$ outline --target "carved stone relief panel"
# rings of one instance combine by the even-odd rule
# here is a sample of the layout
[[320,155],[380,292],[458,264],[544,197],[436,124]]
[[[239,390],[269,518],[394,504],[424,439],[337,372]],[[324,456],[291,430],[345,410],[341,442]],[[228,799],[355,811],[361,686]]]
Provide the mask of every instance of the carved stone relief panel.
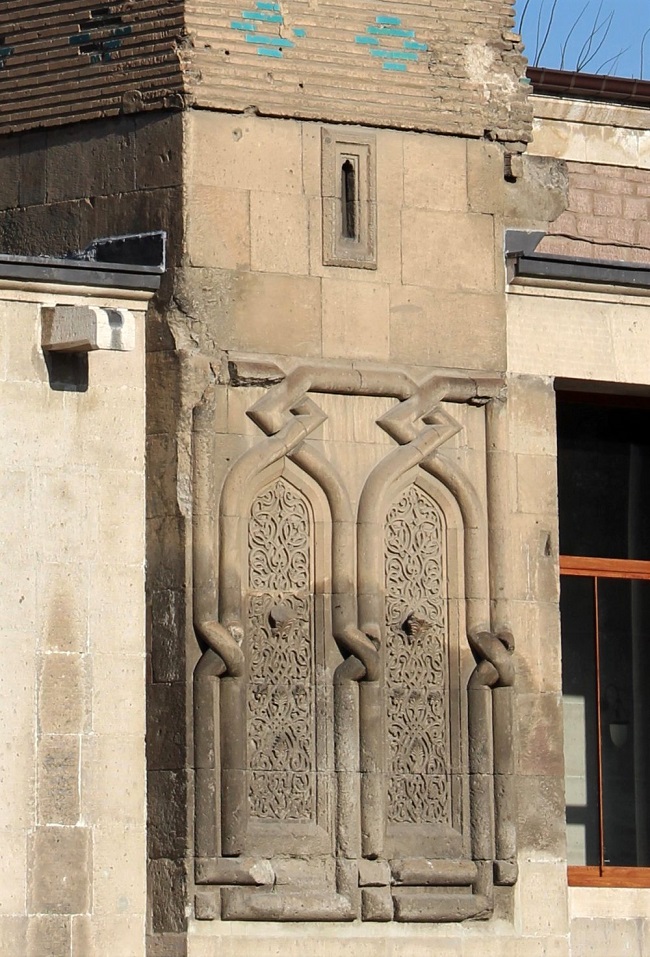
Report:
[[[417,384],[404,371],[330,364],[284,372],[270,366],[268,387],[246,411],[261,433],[230,467],[221,490],[209,479],[215,468],[209,410],[198,409],[195,419],[195,626],[204,649],[194,679],[196,779],[196,916],[203,919],[432,921],[487,917],[491,913],[494,884],[515,881],[511,763],[512,680],[511,643],[490,602],[491,561],[487,535],[495,507],[488,494],[489,510],[446,447],[463,431],[451,403],[484,405],[499,395],[500,382],[436,378]],[[356,396],[382,398],[379,416],[358,428],[367,447],[352,465],[322,407],[346,412]],[[237,368],[231,388],[246,389],[245,363]],[[260,364],[254,364],[252,379],[259,391]],[[368,462],[360,482],[359,463]],[[383,438],[373,444],[373,427]]]
[[247,707],[248,733],[249,800],[251,817],[263,821],[315,821],[316,736],[315,731],[315,661],[313,635],[313,578],[311,566],[311,525],[308,505],[300,493],[282,478],[258,494],[252,504],[248,530],[248,559],[249,589],[247,597],[248,673]]
[[414,484],[407,488],[389,510],[386,521],[385,548],[386,589],[386,649],[385,698],[387,718],[388,776],[387,822],[402,824],[451,824],[451,811],[448,636],[444,516],[435,501]]

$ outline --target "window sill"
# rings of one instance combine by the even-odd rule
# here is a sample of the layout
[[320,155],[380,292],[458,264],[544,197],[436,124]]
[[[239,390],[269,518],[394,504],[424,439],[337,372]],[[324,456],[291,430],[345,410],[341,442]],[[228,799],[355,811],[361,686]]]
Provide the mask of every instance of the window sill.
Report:
[[607,867],[601,868],[597,866],[568,866],[567,871],[568,883],[569,887],[597,887],[620,888],[650,888],[650,867]]

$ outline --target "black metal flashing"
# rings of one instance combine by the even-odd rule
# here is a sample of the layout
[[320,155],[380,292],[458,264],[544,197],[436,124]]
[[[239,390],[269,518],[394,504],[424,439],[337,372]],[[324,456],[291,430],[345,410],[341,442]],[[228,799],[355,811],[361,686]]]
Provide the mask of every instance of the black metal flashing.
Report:
[[63,258],[39,256],[34,257],[0,254],[0,279],[61,285],[80,285],[107,289],[114,288],[155,292],[159,287],[165,268],[166,233],[157,232],[96,240],[81,252],[71,254]]
[[650,264],[629,263],[534,253],[529,256],[520,256],[516,264],[516,278],[540,278],[558,281],[567,281],[639,288],[650,288]]
[[505,233],[505,252],[507,257],[517,257],[521,255],[529,255],[533,253],[541,241],[546,235],[545,231],[531,230],[507,229]]
[[166,231],[151,231],[142,233],[96,239],[79,254],[73,254],[71,258],[101,263],[122,264],[157,267],[161,273],[165,271],[166,265]]
[[561,283],[573,282],[634,288],[650,288],[650,264],[558,255],[534,251],[545,234],[538,231],[506,230],[505,239],[505,254],[512,273],[510,281],[517,279],[542,279]]

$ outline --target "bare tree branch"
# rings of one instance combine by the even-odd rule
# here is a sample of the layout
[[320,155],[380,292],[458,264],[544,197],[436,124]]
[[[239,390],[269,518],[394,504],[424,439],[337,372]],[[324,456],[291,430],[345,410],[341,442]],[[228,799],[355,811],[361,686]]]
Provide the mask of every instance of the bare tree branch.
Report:
[[[566,17],[566,11],[561,18],[558,12],[567,4],[567,0],[560,4],[558,0],[520,0],[523,4],[518,24],[518,30],[527,46],[530,46],[529,62],[535,67],[539,66],[545,57],[557,63],[556,50],[559,55],[559,70],[570,69],[569,62],[574,61],[573,71],[578,72],[590,72],[614,74],[622,57],[632,49],[634,45],[622,46],[610,55],[613,32],[620,22],[616,18],[621,15],[614,0],[598,0],[594,15],[587,14],[592,6],[592,0],[581,0],[583,5],[571,23]],[[643,79],[645,70],[645,43],[650,34],[649,27],[642,36],[639,50],[640,78]],[[558,22],[567,25],[566,33],[559,38]],[[524,36],[524,26],[534,15],[536,23],[528,25],[528,37]],[[604,58],[597,67],[591,65],[598,61],[599,54]],[[553,56],[548,53],[551,43],[554,47]],[[603,13],[604,7],[612,12]],[[585,15],[591,17],[587,22]],[[629,58],[624,62],[629,65]]]
[[597,46],[590,56],[580,63],[576,63],[576,71],[584,70],[587,65],[592,61],[601,49],[605,42],[610,31],[614,13],[612,12],[607,19],[601,26],[606,26],[602,36]]
[[538,66],[541,57],[548,40],[551,30],[554,18],[558,0],[553,0],[553,1],[544,37],[541,44],[538,48],[537,54],[535,62],[535,66]]
[[526,14],[528,10],[531,0],[526,0],[519,21],[518,33],[521,35],[523,31],[523,28],[525,20]]
[[643,35],[641,42],[640,53],[640,79],[643,80],[644,66],[644,47],[645,41],[647,37],[650,33],[650,28],[648,28]]
[[[559,68],[560,70],[564,69],[567,46],[571,38],[582,17],[588,8],[589,4],[589,0],[587,0],[580,13],[573,23],[569,31],[561,48],[561,59]],[[528,6],[529,0],[527,0],[526,6]]]
[[613,56],[603,61],[595,71],[599,75],[609,63],[613,63],[612,68],[605,74],[609,76],[613,75],[620,57],[630,49],[629,44],[627,48],[621,49]]
[[579,65],[583,57],[589,57],[595,37],[600,30],[599,22],[600,16],[602,10],[603,0],[600,0],[595,19],[588,35],[581,48],[576,60],[576,71],[580,72],[580,67]]

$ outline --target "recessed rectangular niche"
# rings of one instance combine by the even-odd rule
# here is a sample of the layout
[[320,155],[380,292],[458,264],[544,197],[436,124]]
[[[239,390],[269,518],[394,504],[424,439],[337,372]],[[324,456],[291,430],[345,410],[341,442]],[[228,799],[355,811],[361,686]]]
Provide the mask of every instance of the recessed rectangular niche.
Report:
[[375,136],[336,132],[323,128],[321,137],[322,149],[321,175],[323,220],[323,263],[327,265],[373,269],[377,269],[376,246],[376,201]]

